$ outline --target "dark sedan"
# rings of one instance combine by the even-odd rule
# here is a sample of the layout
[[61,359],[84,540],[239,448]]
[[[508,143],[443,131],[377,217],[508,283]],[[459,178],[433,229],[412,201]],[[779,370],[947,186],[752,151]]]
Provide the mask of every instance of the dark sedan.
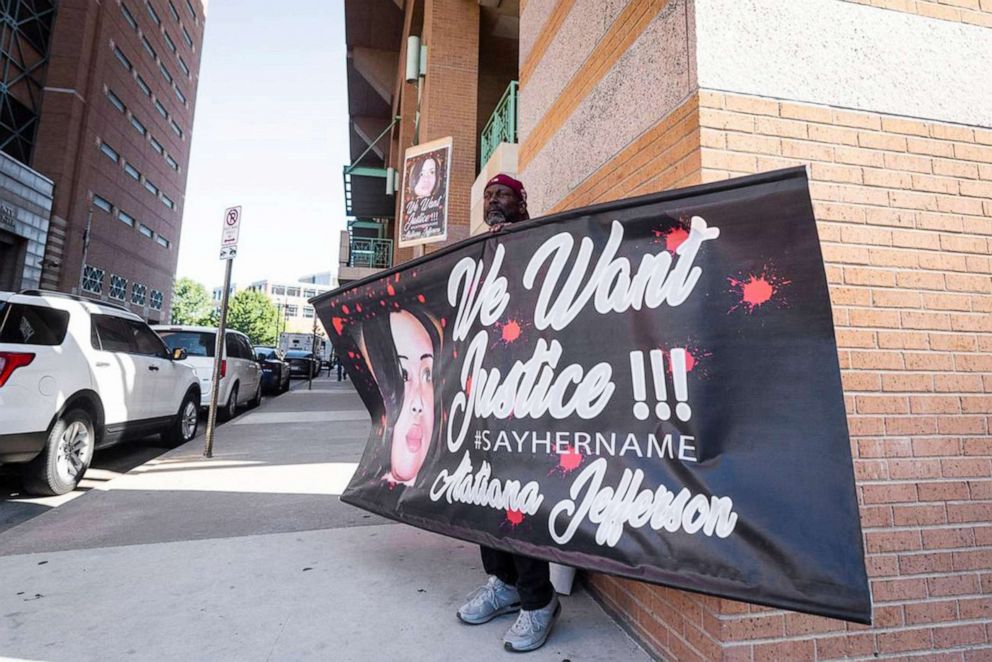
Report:
[[255,345],[254,350],[256,358],[262,368],[262,388],[271,393],[283,393],[289,389],[291,372],[290,366],[283,358],[283,353],[275,348]]
[[320,373],[320,359],[311,353],[303,350],[288,350],[285,355],[285,361],[289,364],[291,376],[304,378],[315,377]]

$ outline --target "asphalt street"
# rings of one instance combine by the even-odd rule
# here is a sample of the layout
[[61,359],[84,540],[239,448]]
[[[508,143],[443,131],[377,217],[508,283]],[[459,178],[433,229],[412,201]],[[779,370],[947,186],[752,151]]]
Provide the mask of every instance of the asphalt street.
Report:
[[[0,534],[0,656],[33,660],[406,660],[514,658],[499,643],[512,617],[473,627],[460,624],[454,614],[468,592],[484,579],[476,546],[388,521],[341,503],[338,498],[361,456],[370,427],[365,409],[349,384],[320,379],[309,392],[305,383],[218,428],[213,459],[202,458],[203,434],[184,446],[167,452],[149,439],[124,452],[98,454],[97,473],[76,497],[13,516],[2,511],[33,504],[14,496],[0,501],[0,519],[11,522]],[[546,647],[528,655],[527,660],[649,660],[647,654],[580,588],[563,599],[564,613]]]

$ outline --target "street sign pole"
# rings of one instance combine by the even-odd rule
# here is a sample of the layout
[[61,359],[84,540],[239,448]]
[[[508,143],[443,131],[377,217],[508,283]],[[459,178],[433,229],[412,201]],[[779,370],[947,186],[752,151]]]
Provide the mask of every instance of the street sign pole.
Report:
[[[321,359],[317,353],[317,321],[316,312],[314,312],[314,317],[312,333],[312,340],[311,353],[318,358],[318,368],[317,373],[320,374],[322,367]],[[308,390],[312,390],[313,372],[311,369],[310,373],[310,377],[308,381]]]
[[232,271],[233,259],[226,260],[225,274],[218,331],[216,335],[214,359],[211,381],[211,392],[205,441],[204,457],[208,458],[212,457],[214,435],[216,423],[216,412],[221,375],[220,374],[223,357],[223,353],[230,284]]
[[225,212],[220,255],[220,259],[226,262],[224,282],[221,300],[219,327],[216,335],[214,359],[211,381],[211,392],[204,452],[204,458],[212,458],[217,405],[220,384],[226,326],[233,260],[236,256],[241,217],[241,206],[228,208]]

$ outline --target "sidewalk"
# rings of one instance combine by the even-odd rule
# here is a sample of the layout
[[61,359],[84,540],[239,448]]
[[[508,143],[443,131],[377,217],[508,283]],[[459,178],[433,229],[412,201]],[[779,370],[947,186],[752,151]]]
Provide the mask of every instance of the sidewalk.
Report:
[[[308,393],[305,383],[218,428],[212,460],[202,459],[203,436],[40,516],[0,533],[0,656],[36,660],[351,660],[522,659],[502,650],[500,638],[513,619],[507,616],[476,628],[459,624],[454,613],[466,594],[483,579],[476,546],[388,521],[340,503],[337,498],[360,457],[370,427],[364,408],[349,384],[320,379]],[[564,612],[547,646],[522,658],[531,661],[650,659],[581,589],[563,600]]]

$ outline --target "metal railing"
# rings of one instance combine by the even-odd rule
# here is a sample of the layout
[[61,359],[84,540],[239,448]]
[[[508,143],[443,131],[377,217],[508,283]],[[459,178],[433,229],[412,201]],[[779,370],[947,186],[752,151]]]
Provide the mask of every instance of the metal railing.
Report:
[[496,148],[503,142],[512,143],[517,142],[517,81],[512,81],[508,87],[482,132],[480,142],[481,165],[485,165]]
[[392,267],[393,241],[389,239],[380,239],[353,237],[349,243],[349,255],[348,266],[381,269]]

